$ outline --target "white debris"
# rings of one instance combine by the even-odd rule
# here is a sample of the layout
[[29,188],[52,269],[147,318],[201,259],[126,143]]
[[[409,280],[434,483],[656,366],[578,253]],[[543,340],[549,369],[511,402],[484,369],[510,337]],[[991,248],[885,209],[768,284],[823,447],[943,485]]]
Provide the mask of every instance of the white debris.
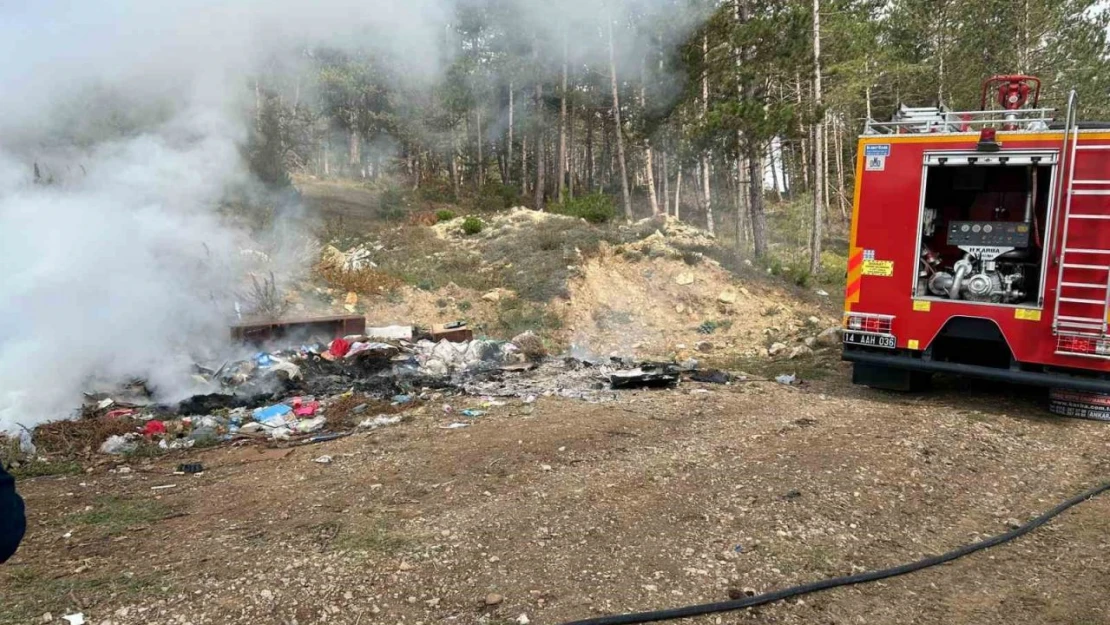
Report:
[[359,425],[360,428],[374,429],[385,426],[397,424],[402,420],[402,416],[393,416],[379,415],[375,417],[363,420]]
[[333,462],[332,456],[328,455],[323,455],[314,459],[313,462],[321,464],[329,464]]

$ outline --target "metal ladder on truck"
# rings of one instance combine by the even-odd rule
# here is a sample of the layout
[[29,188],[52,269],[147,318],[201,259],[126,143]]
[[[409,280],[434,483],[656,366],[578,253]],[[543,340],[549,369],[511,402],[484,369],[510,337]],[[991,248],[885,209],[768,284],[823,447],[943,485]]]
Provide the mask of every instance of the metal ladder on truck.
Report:
[[[1069,235],[1074,236],[1072,225],[1089,230],[1110,231],[1110,212],[1072,212],[1073,199],[1077,197],[1098,196],[1110,196],[1110,179],[1075,179],[1076,161],[1079,154],[1085,151],[1110,151],[1110,145],[1080,145],[1077,118],[1077,95],[1074,90],[1069,94],[1061,156],[1067,155],[1066,183],[1062,171],[1059,198],[1063,203],[1062,235],[1060,241],[1058,264],[1057,296],[1054,303],[1053,330],[1055,334],[1107,337],[1110,312],[1110,248],[1102,247],[1110,243],[1102,243],[1097,247],[1069,245]],[[1091,314],[1061,315],[1061,304],[1069,308],[1077,308]],[[1091,316],[1096,309],[1101,310],[1100,317]]]

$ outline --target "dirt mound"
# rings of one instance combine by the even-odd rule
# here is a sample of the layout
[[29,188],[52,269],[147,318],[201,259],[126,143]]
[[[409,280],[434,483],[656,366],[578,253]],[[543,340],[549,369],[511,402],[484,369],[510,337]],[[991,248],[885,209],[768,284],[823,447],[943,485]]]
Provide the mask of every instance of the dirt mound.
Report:
[[437,223],[431,227],[436,236],[446,240],[475,242],[497,238],[520,229],[551,221],[576,222],[576,218],[516,206],[507,212],[480,216],[484,226],[482,231],[474,235],[466,235],[461,228],[467,216],[460,216],[453,219]]
[[[787,291],[764,285],[741,285],[730,273],[707,261],[692,266],[668,255],[634,256],[607,249],[598,257],[586,261],[581,267],[581,278],[572,283],[570,300],[566,308],[567,340],[581,347],[603,354],[647,357],[674,356],[679,358],[707,356],[762,357],[778,342],[787,347],[785,356],[795,349],[804,353],[806,341],[837,322],[812,305],[795,301]],[[667,236],[653,236],[633,246],[671,247]]]

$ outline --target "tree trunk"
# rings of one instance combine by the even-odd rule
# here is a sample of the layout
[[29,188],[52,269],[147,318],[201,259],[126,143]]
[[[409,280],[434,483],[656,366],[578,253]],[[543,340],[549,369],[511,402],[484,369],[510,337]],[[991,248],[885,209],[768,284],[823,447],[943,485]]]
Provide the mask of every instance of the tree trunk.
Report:
[[575,127],[573,113],[573,105],[568,118],[567,129],[567,169],[568,173],[567,188],[567,197],[573,199],[575,186],[575,177],[576,173],[575,164],[574,131]]
[[612,17],[608,21],[609,47],[609,59],[612,94],[612,104],[614,123],[614,128],[616,136],[618,161],[620,173],[623,204],[625,216],[629,219],[633,217],[624,148],[623,133],[620,110],[619,93],[616,69]]
[[663,208],[663,214],[669,216],[670,212],[669,185],[669,179],[667,153],[665,149],[664,150],[661,157],[662,177],[662,193],[664,205]]
[[358,132],[352,129],[349,133],[348,144],[348,165],[352,174],[356,174],[359,170],[361,160],[360,149],[360,138]]
[[483,140],[481,120],[481,108],[476,106],[476,128],[477,150],[477,173],[476,186],[479,191],[482,187],[485,179],[484,170]]
[[834,120],[834,147],[835,153],[837,181],[837,188],[838,202],[842,217],[846,222],[848,217],[844,170],[843,165],[842,121],[839,117]]
[[749,229],[747,226],[747,204],[745,201],[745,165],[743,156],[739,155],[736,162],[737,186],[737,199],[736,236],[738,249],[743,250],[748,239]]
[[683,170],[680,164],[678,170],[676,182],[674,209],[674,216],[676,220],[680,220],[681,190],[682,184]]
[[567,99],[568,73],[568,49],[567,36],[564,30],[563,43],[563,58],[560,97],[560,116],[559,139],[556,172],[556,176],[558,203],[565,202],[566,153],[567,145]]
[[511,173],[513,161],[514,119],[514,90],[512,81],[510,81],[508,88],[509,105],[507,137],[506,178],[505,182],[508,186],[512,184],[512,177]]
[[450,157],[450,162],[452,182],[452,187],[456,200],[458,200],[460,196],[460,177],[458,163],[458,143],[457,136],[456,134],[452,142],[452,147]]
[[[803,187],[803,191],[810,189],[809,169],[810,165],[808,143],[805,135],[810,133],[803,132],[800,140],[801,158],[801,168]],[[800,110],[803,105],[803,92],[800,74],[796,72],[795,76],[796,88],[796,103]]]
[[593,120],[594,116],[592,112],[586,117],[587,136],[586,141],[586,177],[587,193],[594,193],[595,184],[594,173],[595,169],[594,148],[594,127]]
[[[657,217],[660,213],[660,209],[655,184],[653,153],[650,137],[645,137],[644,142],[644,154],[646,181],[649,191],[649,199],[652,215]],[[645,72],[642,68],[641,75],[640,102],[641,111],[646,111],[646,101]]]
[[814,159],[814,192],[810,241],[810,261],[809,270],[811,275],[816,275],[821,269],[821,250],[823,235],[825,204],[824,125],[824,111],[822,107],[820,16],[820,0],[813,0],[813,53],[814,65],[813,88],[814,105],[819,109],[820,117],[814,127],[814,143],[813,147]]
[[[710,183],[710,162],[708,150],[701,155],[701,168],[703,200],[708,232],[711,236],[715,234],[715,230]],[[708,34],[704,33],[702,39],[703,64],[702,79],[702,103],[700,121],[704,123],[708,110],[709,85],[708,76]]]
[[543,88],[542,83],[536,82],[534,101],[537,119],[536,145],[534,149],[536,173],[534,192],[534,208],[538,211],[544,210],[545,190],[545,162],[546,158],[542,124],[542,108]]
[[760,146],[749,146],[748,159],[749,209],[754,255],[758,260],[766,257],[768,249],[766,234],[766,220],[764,211],[763,190],[763,168],[761,150]]

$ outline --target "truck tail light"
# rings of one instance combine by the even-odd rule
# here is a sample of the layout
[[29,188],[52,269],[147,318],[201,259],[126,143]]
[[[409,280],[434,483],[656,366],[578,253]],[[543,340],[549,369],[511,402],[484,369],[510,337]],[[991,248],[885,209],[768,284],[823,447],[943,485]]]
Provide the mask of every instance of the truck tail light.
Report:
[[1060,354],[1099,357],[1105,357],[1110,358],[1110,340],[1101,338],[1088,337],[1068,335],[1062,335],[1058,337],[1056,353]]
[[864,332],[876,334],[891,334],[893,316],[885,315],[858,313],[849,313],[845,315],[845,327],[849,330],[859,332]]

